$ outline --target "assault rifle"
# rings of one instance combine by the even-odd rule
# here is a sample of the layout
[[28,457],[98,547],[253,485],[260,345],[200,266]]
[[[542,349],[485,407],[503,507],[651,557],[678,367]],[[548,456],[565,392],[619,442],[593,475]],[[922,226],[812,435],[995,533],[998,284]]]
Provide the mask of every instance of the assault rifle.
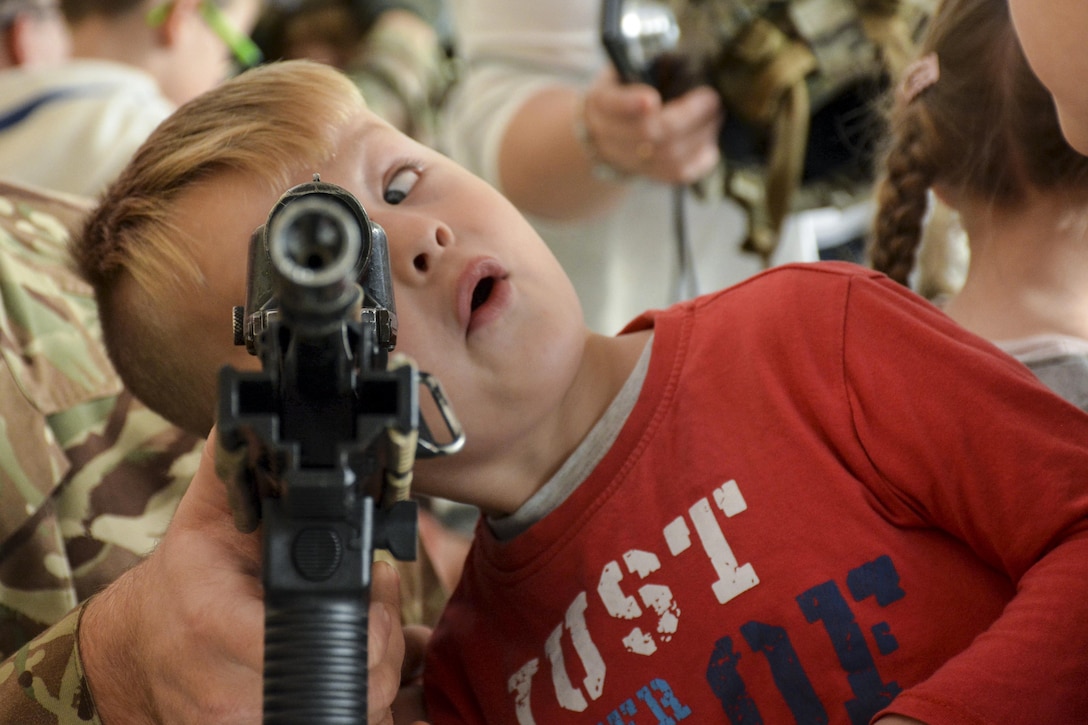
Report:
[[[290,189],[273,205],[266,222],[251,236],[245,306],[233,308],[235,342],[260,359],[262,371],[241,371],[227,365],[220,373],[217,466],[228,486],[236,524],[243,532],[263,527],[263,578],[266,610],[264,661],[264,724],[355,725],[367,722],[367,627],[373,550],[386,548],[400,561],[416,557],[417,510],[408,493],[415,457],[450,454],[461,448],[463,433],[438,383],[408,359],[389,355],[396,343],[397,323],[385,233],[347,190],[315,179]],[[418,392],[422,384],[431,394],[448,430],[449,442],[436,443],[419,414]]]

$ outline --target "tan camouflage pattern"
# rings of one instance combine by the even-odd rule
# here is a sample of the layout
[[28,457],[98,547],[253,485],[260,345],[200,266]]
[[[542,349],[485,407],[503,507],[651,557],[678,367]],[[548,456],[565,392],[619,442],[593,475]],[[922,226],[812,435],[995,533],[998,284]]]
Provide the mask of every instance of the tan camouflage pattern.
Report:
[[66,242],[88,208],[88,202],[0,182],[0,611],[0,655],[9,657],[0,666],[0,722],[73,723],[98,722],[82,676],[76,643],[77,606],[148,553],[164,531],[199,461],[202,441],[177,429],[133,398],[122,385],[104,350],[92,289],[72,270]]
[[80,608],[72,611],[0,665],[0,717],[4,723],[55,723],[65,725],[83,725],[101,722],[96,714],[93,702],[78,654],[77,635]]

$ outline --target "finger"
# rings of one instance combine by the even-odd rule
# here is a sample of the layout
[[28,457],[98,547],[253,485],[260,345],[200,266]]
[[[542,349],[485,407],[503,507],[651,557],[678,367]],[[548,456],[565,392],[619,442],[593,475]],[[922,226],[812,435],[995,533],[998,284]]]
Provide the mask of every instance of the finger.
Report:
[[614,79],[596,83],[585,93],[586,114],[592,114],[594,120],[610,127],[625,126],[643,121],[657,112],[662,104],[660,93],[652,86],[640,83],[622,83]]
[[236,562],[238,569],[251,576],[259,576],[261,564],[260,537],[239,532],[234,525],[232,512],[228,501],[226,486],[215,472],[215,449],[216,435],[213,429],[203,448],[197,471],[179,505],[170,526],[177,531],[194,533],[196,540],[211,544],[226,557]]
[[677,183],[690,183],[704,177],[716,167],[721,159],[717,127],[703,130],[701,133],[677,140],[676,143],[662,146],[658,149],[655,158],[659,172],[671,176],[670,180]]
[[659,120],[660,126],[657,130],[664,139],[704,134],[709,129],[717,129],[723,118],[721,99],[717,92],[708,86],[700,86],[671,101],[663,107]]
[[231,514],[225,485],[216,473],[215,466],[215,447],[217,436],[214,428],[205,442],[199,463],[197,472],[186,494],[186,499],[189,503],[190,508],[202,508],[207,507],[208,511],[200,512],[204,515],[223,514]]
[[396,698],[400,683],[405,650],[404,634],[400,622],[400,605],[399,576],[393,567],[386,562],[378,561],[373,564],[372,569],[368,638],[368,708],[371,722],[380,722]]
[[702,146],[697,152],[688,156],[687,161],[681,168],[678,183],[689,184],[703,179],[717,167],[721,160],[720,149],[716,141],[711,144]]
[[383,561],[376,561],[372,564],[370,595],[368,641],[368,666],[372,669],[380,666],[382,662],[392,656],[396,657],[398,672],[404,652],[404,640],[400,622],[400,605],[399,576],[393,566]]
[[433,630],[429,627],[422,625],[409,625],[404,628],[405,646],[404,664],[402,668],[402,682],[409,682],[419,679],[422,675],[426,647]]
[[420,721],[425,720],[427,716],[421,684],[404,685],[398,694],[393,710],[397,715],[398,720],[402,722],[411,721]]
[[392,706],[400,687],[403,656],[403,637],[398,623],[391,618],[383,605],[372,605],[370,611],[368,660],[368,692],[367,703],[371,722],[379,721],[383,714]]

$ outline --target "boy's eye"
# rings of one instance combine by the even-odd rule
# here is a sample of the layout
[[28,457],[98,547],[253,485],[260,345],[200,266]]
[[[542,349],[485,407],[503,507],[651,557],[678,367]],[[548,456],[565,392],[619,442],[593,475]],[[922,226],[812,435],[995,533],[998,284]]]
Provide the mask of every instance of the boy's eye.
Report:
[[398,204],[402,202],[410,192],[420,176],[419,172],[415,168],[406,167],[397,171],[392,178],[383,193],[383,198],[386,203],[393,204]]

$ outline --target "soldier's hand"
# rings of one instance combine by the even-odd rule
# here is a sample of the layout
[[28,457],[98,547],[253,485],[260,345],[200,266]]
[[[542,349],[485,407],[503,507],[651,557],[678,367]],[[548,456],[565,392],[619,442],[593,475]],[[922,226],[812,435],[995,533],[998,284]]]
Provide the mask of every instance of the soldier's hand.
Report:
[[394,567],[386,562],[376,561],[372,569],[369,644],[368,725],[427,725],[421,719],[425,717],[420,684],[423,649],[431,630],[417,626],[405,629],[401,627],[399,577]]
[[426,644],[431,634],[431,628],[420,625],[411,625],[404,629],[405,649],[404,664],[401,671],[401,682],[399,691],[393,705],[394,723],[398,725],[425,725],[426,711],[423,699],[422,680],[422,669]]
[[242,534],[235,528],[224,485],[214,474],[214,442],[206,444],[199,469],[158,547],[148,558],[87,603],[80,629],[81,653],[96,706],[103,721],[181,723],[214,722],[261,722],[264,605],[259,577],[261,558],[258,534]]
[[639,83],[622,84],[613,68],[607,68],[599,75],[584,97],[583,123],[599,160],[625,173],[644,176],[666,183],[687,184],[701,180],[714,169],[720,158],[718,136],[723,117],[722,105],[718,93],[708,86],[699,86],[667,102],[663,102],[660,93],[651,86]]
[[[200,467],[157,549],[145,560],[88,602],[81,622],[79,638],[83,663],[98,713],[103,721],[122,723],[261,723],[264,610],[260,577],[261,555],[259,534],[242,534],[235,528],[224,485],[214,474],[214,432],[201,459]],[[391,725],[390,707],[400,685],[405,648],[399,613],[399,586],[395,570],[379,564],[374,569],[369,623],[370,687],[368,694],[371,724]]]

